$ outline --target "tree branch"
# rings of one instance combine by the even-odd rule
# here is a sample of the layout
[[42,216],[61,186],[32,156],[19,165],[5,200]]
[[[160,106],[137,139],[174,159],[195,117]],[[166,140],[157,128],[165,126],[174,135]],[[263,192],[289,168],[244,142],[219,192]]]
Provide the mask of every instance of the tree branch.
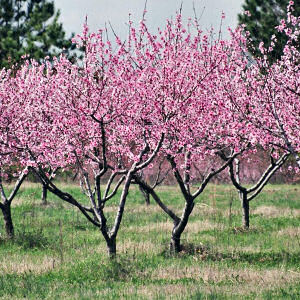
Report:
[[7,200],[7,201],[11,203],[13,199],[17,193],[19,189],[26,177],[28,172],[28,167],[26,167],[22,172],[19,177],[15,184],[15,185]]
[[161,147],[164,139],[164,132],[163,134],[162,132],[161,137],[156,147],[150,157],[144,162],[140,164],[136,165],[135,169],[134,171],[136,172],[144,168],[150,164],[153,160],[157,154]]
[[162,202],[160,198],[156,193],[154,189],[138,176],[134,174],[133,178],[138,185],[139,185],[152,196],[155,201],[164,212],[170,217],[171,217],[176,224],[180,222],[180,218],[169,208]]
[[114,224],[110,232],[110,238],[115,238],[118,232],[123,215],[126,201],[130,184],[131,182],[132,176],[135,171],[136,166],[134,164],[128,173],[126,177],[125,183],[123,189],[120,200],[119,204],[119,208],[116,216]]
[[185,186],[184,181],[179,171],[178,170],[177,165],[174,158],[170,154],[169,156],[168,154],[167,159],[170,163],[176,180],[179,185],[180,188],[183,195],[186,200],[190,200],[190,195]]
[[94,214],[93,210],[82,205],[72,197],[69,193],[63,192],[52,182],[47,177],[44,173],[42,169],[42,168],[39,167],[37,171],[35,168],[30,168],[40,179],[46,186],[47,184],[47,189],[54,194],[64,201],[78,208],[89,221],[93,224],[98,227],[100,227],[100,224],[92,218],[91,217],[88,213],[89,212]]
[[108,188],[107,193],[106,192],[105,190],[105,195],[102,201],[105,202],[109,200],[113,197],[114,197],[118,190],[120,186],[126,177],[127,176],[122,176],[117,183],[112,192],[108,195],[107,194],[109,190]]
[[207,175],[202,183],[198,189],[194,194],[192,194],[193,199],[194,199],[199,196],[198,195],[202,193],[206,186],[208,184],[212,177],[213,177],[227,168],[232,162],[240,153],[241,152],[235,153],[219,168],[220,169],[214,170]]
[[[260,184],[255,185],[256,189],[255,190],[253,189],[251,190],[255,191],[248,199],[248,201],[250,201],[254,199],[262,190],[268,182],[273,175],[285,162],[289,156],[289,154],[284,154],[276,163],[276,164],[271,170],[270,169],[268,174],[264,176],[264,180],[260,180]],[[249,194],[249,191],[248,192]]]

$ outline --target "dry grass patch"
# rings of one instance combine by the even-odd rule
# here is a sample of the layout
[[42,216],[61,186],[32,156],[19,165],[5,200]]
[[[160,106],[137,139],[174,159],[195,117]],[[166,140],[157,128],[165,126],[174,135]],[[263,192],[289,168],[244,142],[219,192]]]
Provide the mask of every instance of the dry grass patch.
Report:
[[205,282],[209,282],[218,283],[228,281],[233,283],[253,285],[255,287],[266,287],[283,285],[289,283],[295,282],[300,280],[300,273],[293,271],[289,271],[277,269],[263,270],[258,270],[244,269],[238,270],[230,269],[208,268],[200,269],[199,275],[203,280]]
[[12,274],[14,273],[19,274],[23,274],[28,272],[32,272],[36,274],[40,274],[48,271],[54,269],[58,264],[59,266],[59,259],[56,259],[52,257],[46,256],[43,257],[38,259],[32,257],[26,256],[22,256],[22,258],[17,257],[13,258],[11,256],[9,260],[2,261],[0,265],[0,273],[3,274]]
[[118,206],[114,205],[115,206],[106,206],[104,209],[105,213],[114,213],[118,211]]
[[187,267],[175,266],[163,266],[153,271],[151,275],[151,279],[155,280],[159,279],[170,280],[177,280],[189,278],[195,279],[199,279],[200,269],[200,265],[199,267],[191,266]]
[[175,185],[160,185],[157,189],[158,192],[168,192],[172,195],[177,195],[181,193],[179,186],[178,187],[175,183]]
[[11,206],[13,208],[19,206],[21,206],[24,202],[24,198],[16,196],[13,200]]
[[198,215],[210,215],[215,214],[219,212],[219,210],[215,207],[210,206],[204,203],[198,203],[200,204],[196,204],[193,210],[193,214]]
[[261,247],[258,245],[236,246],[232,246],[229,244],[227,245],[214,245],[214,248],[213,248],[216,253],[230,253],[233,257],[235,254],[236,253],[250,253],[248,254],[255,253],[261,253]]
[[[267,289],[266,288],[282,286],[300,281],[300,273],[292,270],[271,269],[267,270],[239,269],[208,267],[199,264],[199,266],[191,266],[187,267],[173,266],[168,267],[164,266],[152,272],[151,277],[153,279],[169,279],[177,280],[187,278],[198,280],[200,279],[205,283],[213,284],[226,283],[236,285],[246,285],[250,289],[251,287],[254,292],[257,288]],[[241,291],[242,295],[246,291]]]
[[224,217],[229,217],[229,215],[233,216],[234,215],[240,215],[241,213],[239,209],[231,209],[231,211],[229,211],[229,208],[222,209],[202,203],[203,204],[196,205],[193,211],[193,214],[205,217],[210,216],[215,216],[220,215]]
[[136,254],[140,253],[145,254],[151,253],[151,254],[155,253],[156,254],[160,253],[164,249],[161,245],[153,243],[147,240],[139,242],[134,241],[129,239],[123,242],[119,242],[117,245],[117,252],[119,253]]
[[295,217],[300,216],[300,209],[296,209],[282,208],[274,206],[259,206],[259,207],[253,210],[252,213],[252,214],[256,214],[260,215],[264,217],[274,218],[279,217]]
[[169,221],[165,221],[167,222],[163,222],[151,223],[147,225],[143,226],[130,226],[126,228],[126,231],[130,232],[139,233],[147,233],[151,231],[164,232],[168,232],[172,231],[174,224]]
[[150,275],[151,280],[177,280],[188,279],[201,280],[199,285],[181,284],[151,285],[144,286],[135,291],[141,296],[151,299],[155,296],[163,296],[167,299],[172,299],[177,296],[181,296],[186,297],[198,291],[202,293],[208,294],[212,292],[221,294],[246,296],[252,293],[257,293],[258,295],[264,291],[272,289],[276,289],[287,286],[300,281],[300,273],[292,270],[287,270],[273,269],[267,270],[239,269],[223,269],[215,267],[204,267],[200,264],[198,267],[194,266],[185,267],[173,266],[168,267],[164,266],[155,270]]
[[[143,226],[130,226],[126,228],[127,233],[128,232],[141,233],[146,233],[154,231],[157,232],[163,232],[170,233],[175,225],[169,220],[165,222],[163,222],[151,223],[147,225]],[[222,230],[224,226],[221,224],[213,223],[207,220],[202,220],[200,221],[196,221],[188,223],[186,229],[184,233],[187,234],[196,234],[206,230],[220,229],[221,228]]]
[[133,205],[128,205],[125,207],[126,213],[137,214],[141,214],[158,213],[164,213],[162,209],[157,205],[154,205],[148,206],[144,204],[142,204],[138,206],[137,205],[131,206]]
[[[154,299],[160,296],[164,296],[166,300],[167,299],[174,299],[174,297],[190,295],[196,291],[198,287],[194,285],[175,284],[171,284],[159,285],[151,284],[146,286],[142,286],[132,290],[131,294],[136,294],[140,297],[142,297],[148,299]],[[128,295],[130,295],[130,291],[128,291]]]
[[289,227],[282,229],[276,233],[276,235],[283,236],[296,237],[300,237],[300,227]]
[[200,221],[196,221],[188,223],[185,231],[187,234],[189,233],[198,234],[196,233],[201,233],[202,231],[218,229],[224,229],[224,224],[213,223],[208,220],[202,220]]

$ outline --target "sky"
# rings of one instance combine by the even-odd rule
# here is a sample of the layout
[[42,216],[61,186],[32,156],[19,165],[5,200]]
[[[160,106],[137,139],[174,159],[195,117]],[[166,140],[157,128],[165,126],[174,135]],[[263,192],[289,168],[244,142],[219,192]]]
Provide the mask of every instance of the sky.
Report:
[[[110,22],[113,26],[114,30],[121,38],[125,38],[128,31],[127,23],[130,12],[131,18],[134,22],[138,22],[141,18],[144,8],[145,0],[54,0],[56,8],[61,10],[60,22],[62,22],[68,37],[72,31],[77,34],[82,32],[82,25],[87,15],[88,19],[88,23],[91,31],[96,31]],[[158,27],[163,27],[166,19],[174,16],[182,3],[183,5],[183,18],[194,17],[193,6],[193,2],[198,16],[200,20],[201,27],[205,30],[213,27],[219,30],[222,10],[225,13],[226,17],[222,27],[223,37],[227,38],[227,26],[235,27],[237,23],[237,14],[242,11],[242,5],[245,0],[147,0],[147,13],[146,17],[147,23],[154,34]]]

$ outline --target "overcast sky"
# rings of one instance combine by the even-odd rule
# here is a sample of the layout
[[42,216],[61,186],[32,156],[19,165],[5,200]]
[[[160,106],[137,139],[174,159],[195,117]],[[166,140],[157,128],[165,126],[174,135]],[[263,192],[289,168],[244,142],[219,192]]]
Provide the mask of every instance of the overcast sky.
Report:
[[[132,16],[132,21],[138,22],[141,18],[145,2],[144,0],[55,0],[55,6],[61,10],[61,15],[60,20],[63,24],[64,28],[68,35],[72,32],[81,33],[86,14],[88,17],[88,21],[91,31],[95,31],[103,26],[110,21],[118,35],[125,39],[127,30],[126,23],[130,12]],[[194,2],[198,17],[201,16],[200,22],[203,29],[208,29],[212,26],[218,29],[220,24],[220,17],[223,10],[226,16],[223,28],[223,36],[226,37],[227,27],[235,27],[237,23],[237,14],[242,11],[241,6],[244,0],[148,0],[146,20],[152,31],[155,31],[158,27],[162,27],[165,23],[166,18],[172,17],[179,8],[181,3],[183,3],[183,16],[186,18],[193,17],[193,4]]]

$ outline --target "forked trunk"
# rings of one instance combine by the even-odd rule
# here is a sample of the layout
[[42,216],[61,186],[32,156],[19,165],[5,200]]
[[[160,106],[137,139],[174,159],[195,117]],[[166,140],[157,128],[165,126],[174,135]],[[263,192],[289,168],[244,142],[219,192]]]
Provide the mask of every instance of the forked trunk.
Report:
[[14,236],[14,228],[12,220],[11,211],[11,206],[9,202],[8,204],[4,204],[2,211],[4,219],[4,223],[5,227],[6,235],[8,239],[12,239]]

